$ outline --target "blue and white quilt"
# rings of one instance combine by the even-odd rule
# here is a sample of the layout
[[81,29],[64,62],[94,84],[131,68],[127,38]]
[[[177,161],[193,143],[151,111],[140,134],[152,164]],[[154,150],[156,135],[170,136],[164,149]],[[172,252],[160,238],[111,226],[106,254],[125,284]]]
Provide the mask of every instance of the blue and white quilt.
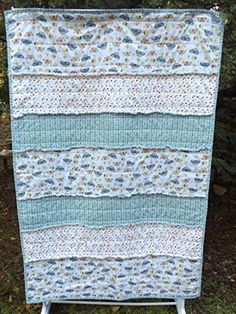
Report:
[[223,23],[218,12],[205,10],[162,10],[156,9],[102,10],[14,9],[6,13],[14,167],[19,222],[24,261],[26,296],[28,303],[73,299],[100,299],[121,300],[133,298],[194,298],[200,296],[203,255],[203,241],[205,229],[216,103],[220,68],[223,33]]

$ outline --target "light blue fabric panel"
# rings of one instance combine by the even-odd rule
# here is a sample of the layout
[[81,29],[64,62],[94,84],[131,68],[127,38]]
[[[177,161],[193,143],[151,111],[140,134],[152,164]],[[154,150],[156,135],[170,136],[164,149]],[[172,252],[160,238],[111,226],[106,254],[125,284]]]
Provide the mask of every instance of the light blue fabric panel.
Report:
[[115,148],[138,147],[153,147],[164,148],[169,147],[175,149],[189,150],[196,151],[202,149],[211,149],[213,140],[214,116],[203,116],[199,117],[191,116],[177,116],[169,114],[154,113],[146,115],[142,114],[136,115],[103,113],[105,114],[60,115],[29,115],[16,119],[12,119],[13,137],[13,147],[14,151],[24,151],[28,149],[43,150],[56,150],[69,149],[72,147],[96,147]]
[[130,198],[114,198],[102,197],[98,198],[80,197],[48,197],[22,201],[18,201],[18,209],[21,231],[27,231],[69,224],[81,224],[93,227],[111,226],[126,225],[132,223],[155,222],[164,222],[192,226],[202,226],[205,224],[207,203],[207,198],[181,198],[172,196],[158,195],[137,195]]

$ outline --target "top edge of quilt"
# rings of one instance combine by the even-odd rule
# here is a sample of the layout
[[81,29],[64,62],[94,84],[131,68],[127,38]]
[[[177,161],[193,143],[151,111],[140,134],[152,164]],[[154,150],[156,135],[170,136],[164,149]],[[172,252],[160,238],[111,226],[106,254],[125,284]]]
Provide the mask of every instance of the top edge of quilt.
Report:
[[[28,12],[40,12],[65,13],[63,12],[70,13],[81,13],[85,14],[94,13],[100,14],[109,13],[160,13],[183,13],[187,12],[196,13],[201,14],[199,13],[211,14],[215,15],[219,17],[223,14],[222,13],[213,9],[199,9],[192,8],[187,9],[169,8],[162,9],[164,8],[127,8],[105,9],[78,9],[50,8],[18,8],[12,7],[11,11],[6,9],[5,14],[9,14],[12,12],[17,12],[21,13]],[[223,22],[223,20],[221,17],[221,21]]]
[[32,9],[16,9],[5,12],[8,45],[9,65],[9,74],[38,74],[67,75],[76,74],[80,75],[111,74],[147,74],[198,73],[205,74],[218,73],[221,55],[223,32],[223,21],[219,12],[208,10],[170,10],[148,9],[94,10]]

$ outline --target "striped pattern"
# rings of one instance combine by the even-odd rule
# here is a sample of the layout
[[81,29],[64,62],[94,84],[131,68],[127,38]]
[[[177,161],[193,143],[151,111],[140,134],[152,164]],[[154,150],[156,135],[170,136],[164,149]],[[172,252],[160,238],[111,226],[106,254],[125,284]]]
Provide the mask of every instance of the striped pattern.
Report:
[[160,222],[190,226],[204,226],[207,212],[207,198],[186,198],[156,194],[154,195],[135,195],[129,198],[106,198],[108,197],[93,198],[78,196],[68,197],[46,197],[38,199],[18,200],[18,212],[21,231],[30,231],[43,229],[49,227],[74,224],[80,224],[92,227],[115,226],[131,224],[137,224],[145,222]]
[[103,114],[63,115],[25,115],[23,118],[13,119],[12,123],[13,133],[13,145],[14,151],[23,151],[31,149],[38,150],[60,150],[69,149],[72,147],[94,147],[117,148],[137,147],[156,148],[154,147],[163,148],[169,147],[173,149],[197,151],[203,149],[212,149],[214,126],[214,116],[201,116],[197,118],[193,116],[178,116],[166,114],[155,113],[147,115],[130,115],[105,113]]
[[[49,301],[53,299],[102,299],[121,300],[131,298],[192,298],[200,295],[203,241],[207,209],[207,198],[214,127],[215,110],[223,35],[223,24],[218,13],[204,10],[59,10],[19,9],[6,13],[14,167],[18,212],[24,259],[27,303],[32,303]],[[135,176],[141,168],[146,181],[159,183],[151,190],[142,190],[142,183],[136,180]],[[90,169],[79,156],[82,150],[91,158]],[[150,152],[162,152],[152,164],[145,155]],[[65,188],[70,192],[77,177],[82,186],[75,185],[73,193],[64,193]],[[101,175],[100,181],[90,183],[94,173]],[[168,190],[169,181],[176,184],[181,180],[182,189],[174,185]],[[119,175],[119,183],[107,173],[114,170],[114,175]],[[129,192],[135,183],[139,189],[138,194]],[[91,190],[79,193],[88,182]],[[101,155],[97,160],[100,150],[106,151],[109,157]],[[98,192],[103,190],[110,192],[106,197]],[[106,183],[106,189],[102,189],[103,179]],[[109,160],[118,154],[118,160]],[[133,155],[138,152],[138,159]]]

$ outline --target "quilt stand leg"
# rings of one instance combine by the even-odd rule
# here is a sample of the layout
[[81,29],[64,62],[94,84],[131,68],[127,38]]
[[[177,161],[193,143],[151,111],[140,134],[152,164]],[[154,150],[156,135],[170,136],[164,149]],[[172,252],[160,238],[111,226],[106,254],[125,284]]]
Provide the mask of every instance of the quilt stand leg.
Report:
[[175,299],[175,302],[151,302],[147,303],[143,302],[138,303],[134,302],[119,302],[99,301],[61,301],[57,300],[50,302],[44,303],[43,304],[41,314],[49,314],[50,309],[51,307],[51,303],[55,303],[74,304],[84,304],[103,305],[107,305],[112,306],[116,305],[123,306],[157,306],[172,305],[176,305],[177,313],[180,314],[186,314],[185,307],[185,300],[181,298],[177,298],[179,299]]
[[51,302],[45,302],[47,303],[43,303],[42,307],[41,314],[49,314],[51,306]]
[[186,314],[185,307],[185,300],[183,299],[176,299],[176,301],[175,299],[176,303],[177,313],[179,314]]

